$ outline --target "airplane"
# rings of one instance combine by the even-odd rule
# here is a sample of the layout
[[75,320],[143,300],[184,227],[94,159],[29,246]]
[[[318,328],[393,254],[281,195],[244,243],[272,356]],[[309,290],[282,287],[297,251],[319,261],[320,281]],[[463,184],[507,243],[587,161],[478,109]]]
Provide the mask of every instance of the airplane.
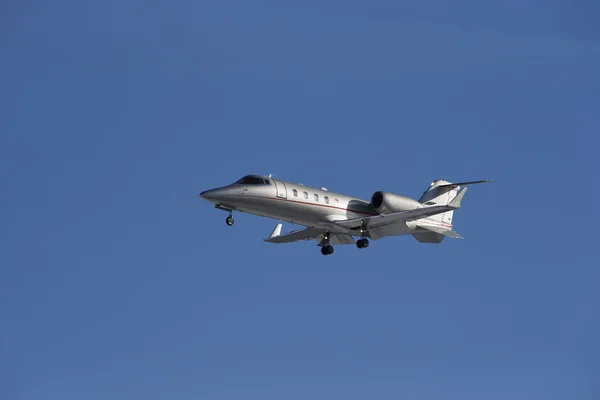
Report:
[[225,223],[230,226],[234,225],[233,211],[257,215],[304,226],[304,229],[281,234],[282,224],[278,223],[270,236],[263,241],[270,243],[288,243],[306,240],[316,240],[323,256],[334,253],[334,245],[356,244],[359,249],[368,248],[370,239],[377,240],[385,237],[410,234],[421,243],[441,243],[446,237],[455,238],[463,238],[452,229],[453,212],[461,207],[461,202],[467,190],[466,186],[493,182],[488,180],[454,183],[441,179],[433,181],[418,201],[411,198],[388,192],[377,191],[371,196],[371,202],[329,191],[325,188],[316,188],[272,178],[272,176],[248,175],[229,185],[201,192],[202,199],[215,204],[215,208],[229,212]]

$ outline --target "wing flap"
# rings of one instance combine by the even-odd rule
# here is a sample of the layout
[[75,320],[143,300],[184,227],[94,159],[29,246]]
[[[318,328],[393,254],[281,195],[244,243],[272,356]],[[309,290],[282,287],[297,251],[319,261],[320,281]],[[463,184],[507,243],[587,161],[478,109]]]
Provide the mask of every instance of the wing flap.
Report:
[[354,239],[351,235],[347,234],[333,234],[330,239],[330,244],[333,245],[343,245],[354,244],[356,243]]

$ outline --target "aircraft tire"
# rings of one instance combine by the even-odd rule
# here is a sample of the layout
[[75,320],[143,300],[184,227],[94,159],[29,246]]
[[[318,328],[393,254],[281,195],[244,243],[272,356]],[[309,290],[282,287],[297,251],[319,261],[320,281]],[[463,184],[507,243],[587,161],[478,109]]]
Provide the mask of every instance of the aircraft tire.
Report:
[[321,247],[321,253],[324,255],[329,255],[333,254],[334,250],[333,246],[329,245],[327,245]]
[[226,219],[226,223],[228,226],[232,226],[234,224],[234,220],[232,216],[228,216]]
[[369,246],[369,242],[368,239],[364,238],[366,239],[359,239],[356,243],[356,244],[359,249],[366,248]]

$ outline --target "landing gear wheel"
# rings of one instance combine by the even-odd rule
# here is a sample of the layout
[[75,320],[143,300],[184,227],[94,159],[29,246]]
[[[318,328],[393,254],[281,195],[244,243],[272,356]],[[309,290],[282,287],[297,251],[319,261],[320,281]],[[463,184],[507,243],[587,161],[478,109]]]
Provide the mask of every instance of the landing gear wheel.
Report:
[[333,254],[334,250],[333,246],[329,245],[327,245],[322,247],[321,248],[321,253],[324,255],[329,255]]
[[356,244],[359,249],[366,248],[369,246],[369,241],[366,239],[359,239],[356,243]]
[[228,226],[232,226],[234,224],[234,220],[232,216],[230,214],[226,219],[226,223]]

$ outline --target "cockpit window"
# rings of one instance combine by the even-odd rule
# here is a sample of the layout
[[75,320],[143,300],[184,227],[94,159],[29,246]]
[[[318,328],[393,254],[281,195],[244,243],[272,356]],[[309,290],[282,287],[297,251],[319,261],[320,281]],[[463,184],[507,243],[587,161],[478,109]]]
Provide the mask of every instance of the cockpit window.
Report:
[[252,185],[261,185],[270,184],[270,181],[262,177],[255,175],[249,175],[242,178],[238,181],[236,182],[237,184]]

